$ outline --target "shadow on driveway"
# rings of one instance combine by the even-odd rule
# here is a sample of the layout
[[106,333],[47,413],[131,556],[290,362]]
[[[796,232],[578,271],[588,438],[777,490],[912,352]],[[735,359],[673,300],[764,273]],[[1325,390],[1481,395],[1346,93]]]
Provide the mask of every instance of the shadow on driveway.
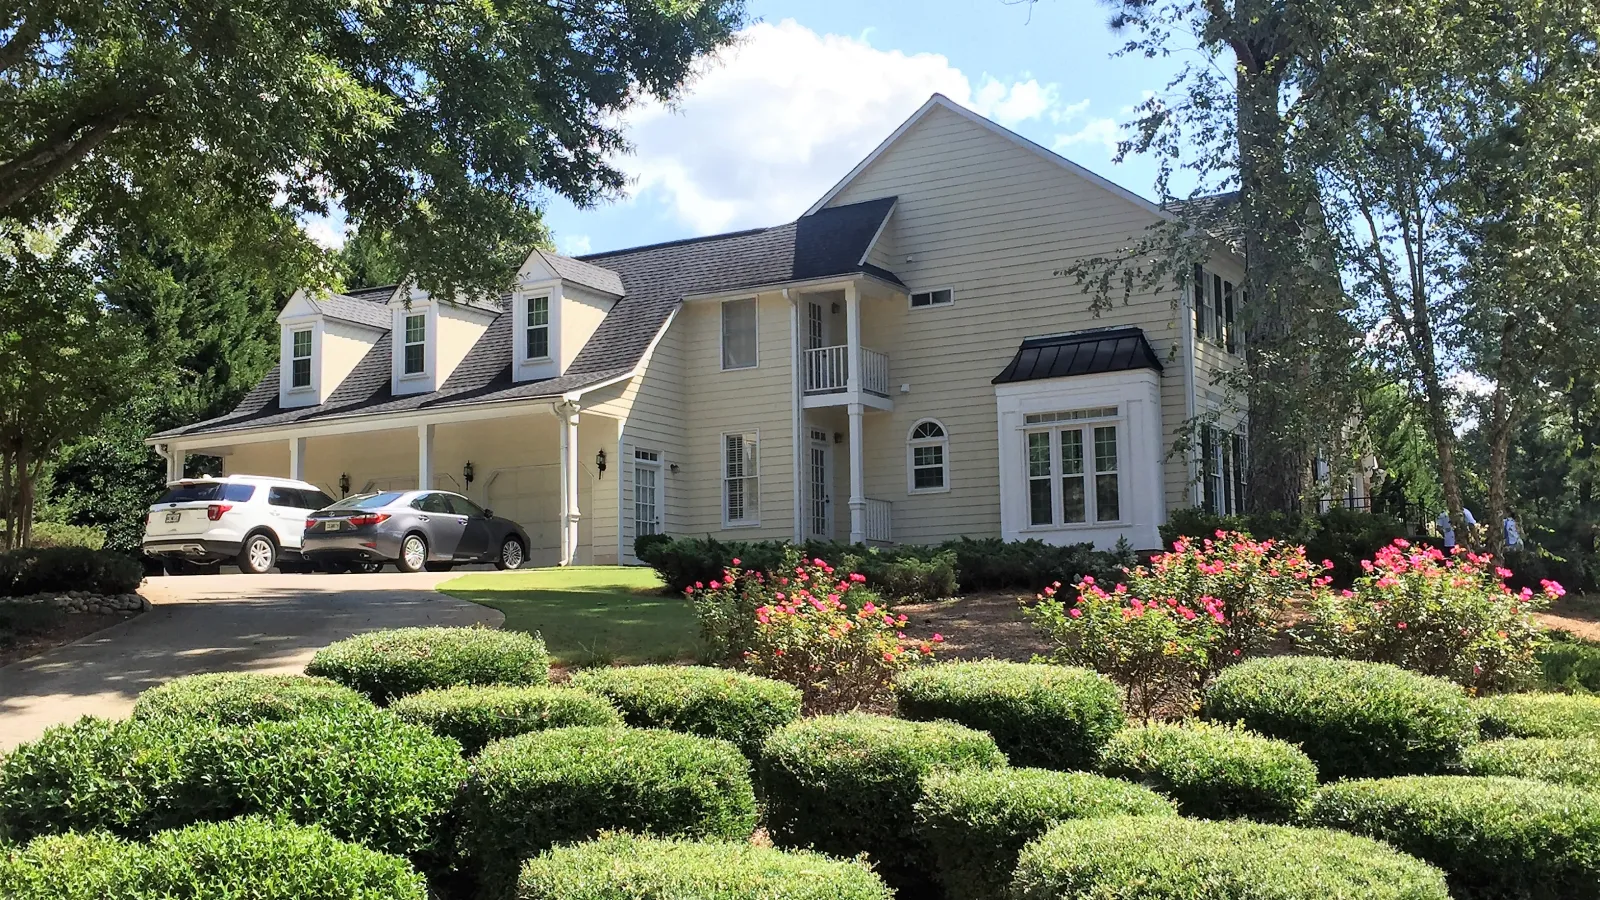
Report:
[[52,725],[74,721],[84,715],[125,717],[139,692],[175,677],[206,671],[298,673],[318,648],[362,631],[417,625],[499,625],[504,617],[496,611],[433,591],[434,585],[453,576],[443,574],[381,575],[228,575],[149,579],[140,590],[154,605],[147,613],[76,642],[0,669],[0,751],[34,738]]

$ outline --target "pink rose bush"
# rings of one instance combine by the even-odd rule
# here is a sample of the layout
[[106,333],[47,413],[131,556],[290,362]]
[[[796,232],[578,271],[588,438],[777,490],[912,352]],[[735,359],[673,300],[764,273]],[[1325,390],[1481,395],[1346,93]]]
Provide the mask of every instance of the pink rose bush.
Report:
[[1311,652],[1360,660],[1391,663],[1425,674],[1448,678],[1478,693],[1514,688],[1531,680],[1538,671],[1536,655],[1545,640],[1532,614],[1566,593],[1559,583],[1544,580],[1540,590],[1513,591],[1505,582],[1513,574],[1488,556],[1460,549],[1450,553],[1398,539],[1361,564],[1364,572],[1351,590],[1323,595],[1310,609],[1309,619],[1294,629],[1298,642]]

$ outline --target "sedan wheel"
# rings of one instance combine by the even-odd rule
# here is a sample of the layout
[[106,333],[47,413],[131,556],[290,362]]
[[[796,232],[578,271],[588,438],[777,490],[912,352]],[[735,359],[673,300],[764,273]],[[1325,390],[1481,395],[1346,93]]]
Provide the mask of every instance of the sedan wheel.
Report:
[[516,537],[508,537],[501,546],[499,556],[496,562],[497,568],[501,570],[513,570],[519,568],[524,560],[524,551],[521,543]]
[[420,534],[412,534],[405,537],[402,543],[400,557],[397,561],[397,567],[403,572],[414,573],[423,571],[427,563],[428,547],[426,540]]
[[238,559],[239,567],[243,572],[251,574],[264,574],[272,568],[276,561],[277,549],[271,538],[263,534],[256,534],[247,539]]

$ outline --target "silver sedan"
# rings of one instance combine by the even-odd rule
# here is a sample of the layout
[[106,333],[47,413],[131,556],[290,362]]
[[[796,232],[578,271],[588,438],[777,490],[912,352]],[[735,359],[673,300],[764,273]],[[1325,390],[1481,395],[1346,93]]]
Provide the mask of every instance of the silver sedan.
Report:
[[526,531],[515,522],[499,517],[459,494],[442,491],[393,491],[350,496],[308,516],[302,552],[306,559],[330,569],[373,566],[392,561],[401,572],[446,571],[458,564],[492,562],[500,569],[517,569],[526,560],[530,544]]

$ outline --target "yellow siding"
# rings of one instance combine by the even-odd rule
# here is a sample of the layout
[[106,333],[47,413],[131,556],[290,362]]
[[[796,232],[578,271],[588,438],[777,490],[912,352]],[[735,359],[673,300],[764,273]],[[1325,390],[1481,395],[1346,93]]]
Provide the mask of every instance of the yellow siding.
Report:
[[437,310],[437,325],[434,385],[443,386],[456,368],[485,332],[492,317],[486,313],[449,304],[439,304]]
[[324,320],[323,327],[320,367],[320,401],[325,402],[372,348],[380,334],[374,330],[334,320]]
[[279,441],[234,445],[223,457],[223,475],[252,475],[282,477],[286,478],[289,474],[289,442]]
[[572,284],[563,284],[561,295],[561,307],[556,316],[560,331],[554,351],[558,354],[559,371],[564,373],[597,328],[615,301],[609,298],[598,295]]

